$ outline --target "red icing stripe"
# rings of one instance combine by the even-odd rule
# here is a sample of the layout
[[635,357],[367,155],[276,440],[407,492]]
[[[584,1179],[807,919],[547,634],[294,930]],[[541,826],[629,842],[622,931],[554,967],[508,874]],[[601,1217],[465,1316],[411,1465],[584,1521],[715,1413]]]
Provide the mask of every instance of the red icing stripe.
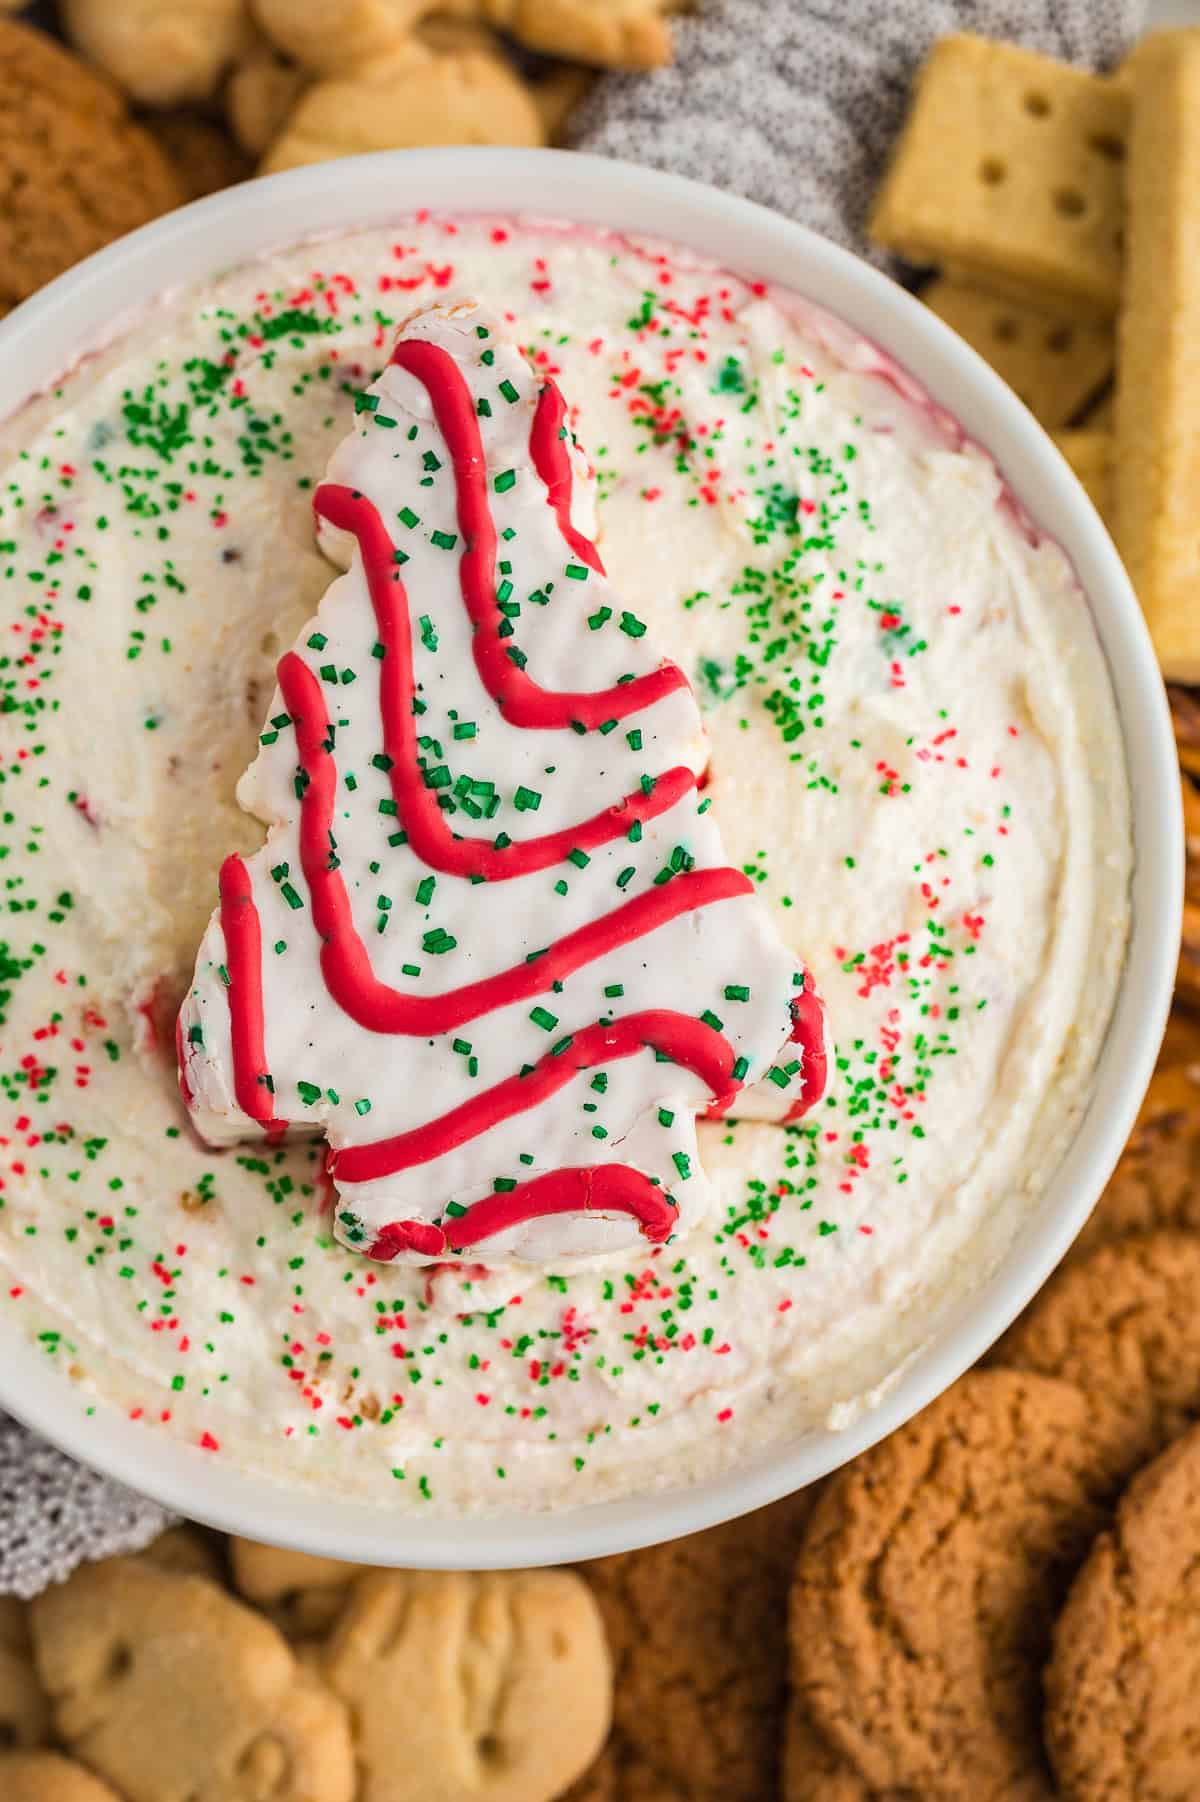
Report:
[[[686,913],[716,901],[754,892],[750,880],[731,868],[685,872],[554,942],[538,959],[438,995],[413,995],[388,986],[375,976],[367,949],[355,928],[349,896],[340,871],[330,868],[329,847],[336,800],[337,764],[331,751],[329,718],[319,682],[302,660],[290,653],[279,664],[279,680],[284,702],[295,726],[299,764],[308,777],[301,801],[299,842],[303,872],[310,891],[313,924],[322,940],[321,966],[327,988],[337,1005],[361,1026],[376,1033],[436,1034],[452,1030],[487,1012],[545,992],[584,965]],[[572,845],[578,841],[574,831],[567,835]],[[512,846],[516,856],[526,847]]]
[[590,568],[603,576],[604,568],[595,546],[573,523],[570,516],[573,487],[573,471],[566,439],[566,403],[553,380],[548,379],[539,396],[530,436],[530,451],[535,470],[547,487],[549,503],[556,514],[561,534],[573,553]]
[[503,617],[496,602],[496,529],[489,505],[486,458],[470,388],[448,352],[428,342],[399,340],[390,360],[414,376],[428,391],[434,415],[449,452],[456,478],[459,524],[466,547],[458,565],[463,600],[474,627],[473,654],[483,684],[509,723],[521,727],[564,729],[577,722],[593,730],[610,719],[621,720],[689,684],[681,668],[664,660],[657,670],[602,691],[546,691],[514,665],[498,629]]
[[334,1152],[329,1164],[334,1177],[349,1182],[368,1182],[431,1161],[502,1122],[541,1104],[583,1070],[625,1058],[652,1047],[701,1078],[717,1098],[727,1102],[742,1085],[733,1075],[734,1053],[725,1037],[695,1017],[669,1010],[643,1010],[605,1025],[596,1023],[565,1037],[566,1045],[558,1054],[549,1051],[525,1076],[513,1075],[424,1125],[379,1141]]
[[261,927],[248,868],[241,857],[234,855],[224,860],[219,875],[220,920],[226,948],[227,996],[230,1011],[234,1092],[239,1109],[274,1136],[284,1133],[287,1123],[274,1117],[273,1099],[265,1053]]
[[605,1165],[592,1167],[566,1167],[540,1175],[508,1192],[489,1195],[475,1202],[463,1216],[445,1220],[439,1225],[416,1221],[391,1223],[382,1229],[367,1255],[378,1261],[390,1261],[404,1250],[435,1258],[449,1251],[460,1251],[531,1219],[573,1212],[627,1213],[639,1221],[643,1236],[655,1244],[668,1239],[679,1213],[669,1196],[643,1173],[628,1165]]
[[[402,824],[415,854],[433,870],[461,876],[482,875],[490,881],[533,872],[563,861],[571,849],[591,850],[627,833],[634,820],[647,821],[666,811],[695,786],[695,772],[683,765],[657,776],[649,795],[638,790],[576,826],[498,849],[488,840],[455,836],[449,829],[435,791],[426,788],[417,762],[418,748],[413,702],[415,692],[407,595],[394,558],[394,548],[375,507],[366,497],[347,488],[325,484],[318,489],[314,503],[317,513],[333,526],[351,532],[358,540],[375,615],[378,636],[385,649],[379,674],[384,750],[393,761],[389,779]],[[317,681],[296,653],[286,653],[277,672],[286,701],[289,680],[300,690],[304,685],[301,669],[313,684]],[[624,695],[638,685],[633,683],[615,692]],[[599,718],[616,717],[601,707]],[[511,720],[518,726],[537,722]]]
[[811,972],[806,972],[803,992],[790,1003],[793,1020],[791,1040],[802,1048],[803,1094],[783,1118],[783,1124],[789,1124],[805,1116],[824,1096],[827,1078],[827,1055],[824,1025],[824,1006],[814,987]]

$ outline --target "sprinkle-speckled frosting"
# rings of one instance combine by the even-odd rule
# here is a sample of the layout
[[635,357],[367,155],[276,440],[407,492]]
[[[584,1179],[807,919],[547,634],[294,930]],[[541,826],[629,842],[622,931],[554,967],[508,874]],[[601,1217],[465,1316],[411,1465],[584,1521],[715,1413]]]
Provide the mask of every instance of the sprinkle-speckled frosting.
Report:
[[[0,1007],[0,1331],[35,1339],[101,1410],[112,1405],[221,1457],[416,1508],[556,1507],[698,1477],[868,1400],[956,1299],[991,1268],[1042,1193],[1085,1105],[1124,950],[1130,853],[1127,793],[1111,691],[1085,606],[1064,557],[1014,513],[995,469],[874,350],[813,309],[658,246],[488,221],[425,218],[284,253],[167,303],[0,431],[0,590],[4,606],[3,855],[6,914]],[[335,1241],[317,1144],[203,1148],[177,1096],[170,1027],[212,905],[220,859],[262,842],[233,793],[263,729],[279,657],[314,611],[331,573],[313,536],[312,493],[404,316],[450,292],[480,294],[576,407],[571,421],[597,469],[598,543],[615,590],[695,684],[711,746],[710,796],[726,847],[795,956],[819,970],[835,1054],[821,1108],[798,1124],[702,1124],[698,1151],[716,1193],[710,1218],[680,1240],[562,1269],[452,1262],[429,1271],[371,1264]]]

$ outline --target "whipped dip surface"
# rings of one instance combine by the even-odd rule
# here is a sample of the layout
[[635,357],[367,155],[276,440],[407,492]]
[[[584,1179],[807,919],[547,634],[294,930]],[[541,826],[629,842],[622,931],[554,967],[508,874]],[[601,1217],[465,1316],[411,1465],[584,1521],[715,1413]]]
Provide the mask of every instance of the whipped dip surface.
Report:
[[[1128,792],[1109,681],[1084,598],[1061,551],[1021,522],[994,467],[872,350],[812,307],[661,246],[516,222],[419,219],[295,249],[168,301],[0,429],[0,603],[3,609],[0,846],[5,886],[0,986],[0,1329],[32,1339],[94,1402],[243,1465],[419,1511],[562,1507],[698,1479],[867,1404],[956,1301],[987,1277],[1041,1197],[1085,1109],[1125,950],[1131,856]],[[684,1235],[563,1266],[453,1260],[425,1269],[371,1262],[336,1242],[320,1141],[204,1148],[179,1099],[172,1034],[227,853],[256,850],[264,828],[236,805],[235,788],[267,728],[276,668],[336,572],[316,547],[312,495],[404,317],[430,301],[480,299],[562,390],[596,479],[597,542],[614,589],[693,682],[709,739],[711,808],[733,862],[825,1000],[831,1057],[826,1097],[797,1124],[701,1122],[697,1149],[713,1193],[707,1218]]]

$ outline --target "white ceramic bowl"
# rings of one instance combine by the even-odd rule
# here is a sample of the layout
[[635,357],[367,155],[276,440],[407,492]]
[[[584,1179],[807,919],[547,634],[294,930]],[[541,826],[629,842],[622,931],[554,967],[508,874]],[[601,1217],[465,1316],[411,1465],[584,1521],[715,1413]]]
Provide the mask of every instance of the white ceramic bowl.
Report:
[[699,184],[606,160],[561,152],[442,149],[384,154],[291,172],[221,192],[137,231],[59,278],[0,325],[0,419],[166,289],[207,278],[257,254],[313,235],[390,222],[423,205],[446,212],[515,212],[657,235],[814,299],[886,349],[991,452],[1029,513],[1064,545],[1089,598],[1116,689],[1132,787],[1136,843],[1132,934],[1128,957],[1089,1112],[1047,1193],[992,1279],[958,1306],[880,1406],[840,1433],[820,1431],[696,1488],[542,1516],[417,1520],[339,1496],[283,1487],[224,1465],[192,1447],[156,1436],[103,1408],[89,1419],[77,1393],[7,1327],[0,1331],[0,1404],[77,1457],[181,1512],[226,1530],[350,1560],[435,1567],[498,1567],[575,1560],[689,1533],[757,1507],[819,1478],[906,1421],[978,1358],[1043,1283],[1085,1221],[1118,1157],[1151,1073],[1169,1005],[1180,928],[1183,848],[1175,751],[1162,684],[1134,594],[1096,512],[1050,440],[1003,382],[929,311],[865,263],[773,213]]

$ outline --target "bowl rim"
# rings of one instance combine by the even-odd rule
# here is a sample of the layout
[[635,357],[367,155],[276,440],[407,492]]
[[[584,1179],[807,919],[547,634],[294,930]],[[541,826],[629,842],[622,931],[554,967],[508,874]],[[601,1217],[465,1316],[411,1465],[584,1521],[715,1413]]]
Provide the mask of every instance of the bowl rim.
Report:
[[160,1437],[103,1402],[96,1409],[15,1331],[0,1326],[0,1406],[82,1462],[178,1512],[228,1532],[355,1562],[441,1568],[493,1568],[569,1562],[654,1543],[728,1520],[816,1481],[904,1423],[974,1363],[1045,1281],[1085,1222],[1129,1134],[1161,1041],[1171,997],[1181,921],[1184,853],[1177,762],[1166,696],[1139,605],[1106,530],[1056,446],[999,377],[931,312],[870,265],[815,233],[759,205],[679,176],[577,152],[452,148],[385,152],[259,178],[191,204],[124,237],[62,275],[0,322],[0,421],[63,373],[77,356],[120,335],[145,305],[176,288],[308,239],[399,221],[419,210],[573,222],[659,238],[808,297],[884,348],[993,455],[1016,495],[1068,552],[1090,603],[1117,697],[1132,799],[1135,843],[1130,939],[1092,1098],[1041,1203],[990,1278],[951,1308],[933,1340],[906,1365],[877,1405],[843,1428],[818,1430],[694,1486],[552,1512],[426,1518],[234,1467],[187,1443]]

